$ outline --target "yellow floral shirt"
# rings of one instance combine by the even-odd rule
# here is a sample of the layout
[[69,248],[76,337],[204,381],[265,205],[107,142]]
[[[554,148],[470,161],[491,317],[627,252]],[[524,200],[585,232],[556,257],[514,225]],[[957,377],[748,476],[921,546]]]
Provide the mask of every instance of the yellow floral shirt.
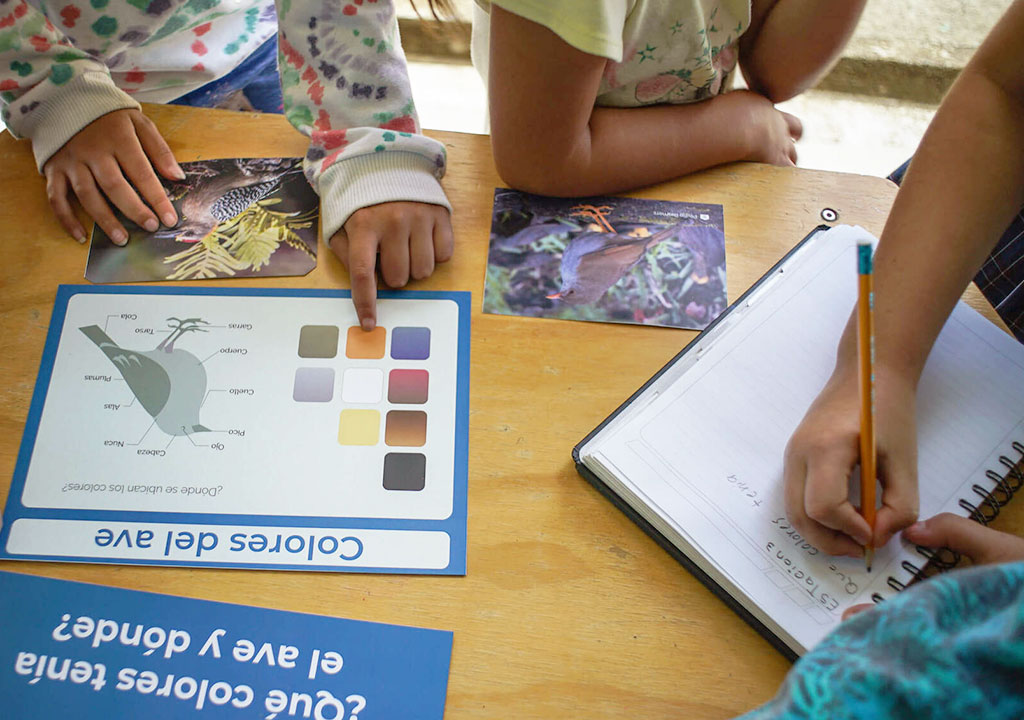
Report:
[[[493,0],[502,8],[548,28],[574,47],[584,52],[606,58],[607,63],[596,101],[600,106],[631,107],[663,103],[681,104],[700,101],[726,90],[738,58],[737,41],[750,24],[750,0]],[[482,9],[490,10],[487,0],[476,0]]]

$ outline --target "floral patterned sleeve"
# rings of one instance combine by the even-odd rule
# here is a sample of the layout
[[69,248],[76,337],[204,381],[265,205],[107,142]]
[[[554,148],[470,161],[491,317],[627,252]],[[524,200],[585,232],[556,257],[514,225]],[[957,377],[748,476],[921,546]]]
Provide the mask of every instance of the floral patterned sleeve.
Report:
[[[0,0],[0,97],[3,121],[17,138],[31,138],[37,166],[40,170],[51,155],[80,130],[101,115],[124,108],[138,108],[139,104],[115,86],[105,65],[83,50],[73,47],[67,37],[35,6],[23,0]],[[63,22],[73,22],[75,16],[65,14]]]
[[743,716],[742,720],[825,718],[870,718],[881,720],[900,718],[959,718],[1005,720],[1024,718],[1024,562],[960,570],[920,583],[875,608],[847,620],[795,664],[776,697],[766,705]]
[[320,196],[323,239],[328,240],[357,209],[392,201],[415,201],[440,205],[451,209],[439,182],[444,173],[446,160],[443,144],[420,135],[404,56],[399,40],[395,8],[390,0],[276,0],[279,20],[279,59],[285,113],[290,122],[311,140],[304,162],[306,175]]

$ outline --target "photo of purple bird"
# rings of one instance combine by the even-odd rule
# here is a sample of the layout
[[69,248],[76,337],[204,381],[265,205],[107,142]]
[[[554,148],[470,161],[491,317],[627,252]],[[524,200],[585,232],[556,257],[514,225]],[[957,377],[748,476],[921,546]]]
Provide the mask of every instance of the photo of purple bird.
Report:
[[727,306],[725,286],[725,240],[721,206],[665,201],[609,197],[570,200],[537,196],[500,188],[496,190],[484,308],[485,312],[569,319],[635,323],[702,329]]
[[702,284],[708,280],[708,268],[724,263],[724,234],[718,228],[679,223],[647,236],[625,236],[610,232],[585,232],[572,238],[562,255],[560,267],[561,286],[557,292],[546,297],[574,305],[593,303],[601,297],[644,257],[648,249],[662,242],[671,240],[680,243],[691,251],[694,266],[690,274],[695,282]]

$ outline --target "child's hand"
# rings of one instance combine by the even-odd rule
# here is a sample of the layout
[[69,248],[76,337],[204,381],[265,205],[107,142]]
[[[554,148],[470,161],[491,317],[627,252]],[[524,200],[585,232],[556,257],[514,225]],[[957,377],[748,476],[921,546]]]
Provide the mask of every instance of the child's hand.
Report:
[[389,202],[360,209],[351,215],[342,229],[332,236],[329,245],[349,271],[352,289],[352,297],[362,329],[371,331],[375,326],[376,277],[375,270],[378,252],[382,279],[391,287],[404,287],[410,279],[422,279],[431,275],[436,264],[451,259],[454,243],[449,211],[441,206],[416,202]]
[[[809,541],[830,554],[863,557],[863,548],[872,537],[869,526],[848,498],[850,475],[859,462],[860,402],[855,367],[853,372],[836,371],[809,409],[787,445],[784,462],[785,505],[790,521]],[[893,535],[917,520],[918,507],[915,390],[914,385],[887,373],[884,368],[876,368],[876,403],[878,475],[882,488],[882,506],[877,512],[873,542],[875,547],[883,547]]]
[[777,110],[769,100],[760,94],[746,90],[737,90],[726,94],[722,97],[744,105],[748,116],[747,124],[751,129],[751,150],[747,160],[782,166],[795,166],[797,159],[795,143],[801,138],[803,130],[801,121],[794,115]]
[[1024,538],[991,529],[975,521],[949,513],[943,513],[925,521],[915,523],[904,530],[903,536],[909,541],[925,547],[934,548],[946,547],[969,558],[974,565],[1010,562],[1024,560]]
[[[166,178],[179,180],[185,177],[168,146],[153,123],[138,110],[126,109],[112,112],[98,118],[81,130],[48,160],[43,169],[47,184],[47,195],[54,214],[68,233],[83,244],[86,240],[86,233],[71,207],[68,195],[70,189],[85,209],[117,246],[127,243],[127,233],[108,205],[110,201],[127,217],[150,232],[158,230],[160,222],[169,227],[177,223],[176,213],[154,171],[154,167]],[[136,191],[141,192],[144,202]]]
[[[918,545],[934,549],[945,547],[967,557],[975,566],[1024,560],[1024,538],[989,528],[973,520],[948,513],[943,513],[924,521],[918,522],[906,528],[903,533],[904,538]],[[873,603],[850,606],[843,614],[843,620],[875,607]]]

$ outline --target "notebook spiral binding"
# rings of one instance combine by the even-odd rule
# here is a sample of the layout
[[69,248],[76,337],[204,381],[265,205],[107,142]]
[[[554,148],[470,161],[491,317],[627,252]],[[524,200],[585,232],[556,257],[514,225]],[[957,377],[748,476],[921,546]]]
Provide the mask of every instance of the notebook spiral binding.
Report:
[[[978,497],[960,498],[957,505],[968,512],[968,517],[987,526],[998,516],[1002,507],[1007,504],[1024,484],[1024,443],[1013,441],[1011,447],[1018,456],[1016,460],[1004,455],[999,455],[999,462],[1004,468],[1003,472],[991,469],[985,471],[985,477],[992,483],[992,487],[986,488],[976,483],[972,485],[972,491]],[[932,549],[917,545],[916,550],[927,561],[920,567],[908,561],[902,562],[902,567],[909,575],[909,580],[901,580],[891,576],[887,578],[887,586],[898,592],[903,590],[910,584],[935,572],[945,572],[957,566],[961,559],[960,554],[948,548]],[[872,602],[881,603],[885,598],[878,593],[872,593]]]

